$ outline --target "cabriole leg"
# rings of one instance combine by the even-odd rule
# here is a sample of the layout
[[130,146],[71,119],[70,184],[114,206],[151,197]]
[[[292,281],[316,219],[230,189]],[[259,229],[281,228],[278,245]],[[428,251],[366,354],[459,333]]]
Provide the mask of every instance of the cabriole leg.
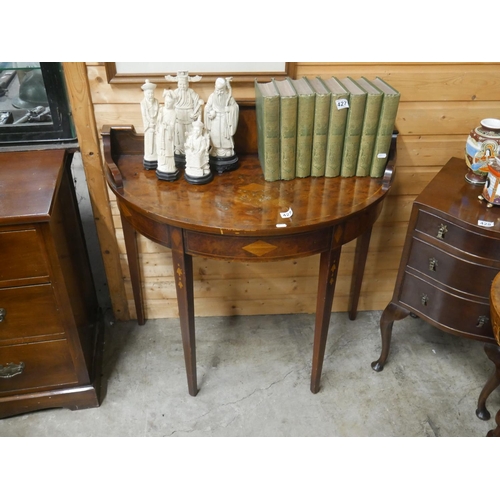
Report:
[[392,330],[394,321],[403,319],[410,313],[407,310],[392,302],[390,302],[381,315],[380,326],[382,342],[382,349],[379,359],[371,363],[371,367],[378,372],[382,371],[389,353],[392,334]]

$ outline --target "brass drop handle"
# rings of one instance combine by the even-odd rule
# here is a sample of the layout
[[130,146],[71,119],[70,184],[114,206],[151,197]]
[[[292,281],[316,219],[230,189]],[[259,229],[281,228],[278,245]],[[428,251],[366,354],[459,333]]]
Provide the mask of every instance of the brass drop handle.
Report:
[[0,321],[1,323],[4,319],[6,315],[6,310],[4,308],[0,308]]
[[421,296],[421,301],[422,305],[427,306],[429,299],[429,297],[424,293],[422,293]]
[[0,366],[0,378],[11,378],[17,375],[20,375],[23,371],[25,366],[24,362],[20,362],[19,364],[9,363],[8,362],[5,366],[1,365]]
[[478,319],[476,326],[477,327],[483,327],[487,322],[488,324],[489,319],[487,316],[479,316]]
[[438,262],[436,258],[432,257],[429,260],[429,270],[435,272],[437,271],[437,266]]
[[444,224],[440,224],[437,235],[437,238],[442,239],[444,239],[444,235],[448,232],[447,226]]

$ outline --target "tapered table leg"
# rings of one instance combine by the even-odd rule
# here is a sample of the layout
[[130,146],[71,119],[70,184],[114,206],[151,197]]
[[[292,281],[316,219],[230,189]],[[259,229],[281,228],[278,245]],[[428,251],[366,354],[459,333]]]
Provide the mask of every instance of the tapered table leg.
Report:
[[321,375],[328,332],[330,321],[332,306],[341,251],[341,246],[331,251],[321,253],[318,286],[315,327],[312,366],[311,383],[310,388],[311,392],[315,393],[319,392]]
[[180,323],[187,378],[189,394],[195,397],[198,391],[197,384],[196,357],[195,332],[194,303],[192,257],[184,253],[184,246],[182,229],[171,227],[172,256],[180,321]]
[[145,316],[142,292],[140,273],[139,256],[137,244],[137,234],[135,230],[122,213],[120,212],[121,217],[128,262],[136,313],[138,324],[142,326],[145,322]]
[[389,353],[392,334],[392,330],[394,321],[403,319],[409,315],[409,311],[396,304],[391,301],[385,309],[382,314],[380,322],[381,335],[382,339],[382,349],[379,359],[371,363],[371,367],[377,372],[382,371]]
[[362,284],[365,267],[372,231],[372,226],[367,231],[358,237],[356,245],[353,274],[351,285],[350,302],[348,312],[349,310],[349,318],[352,320],[356,319],[358,303]]

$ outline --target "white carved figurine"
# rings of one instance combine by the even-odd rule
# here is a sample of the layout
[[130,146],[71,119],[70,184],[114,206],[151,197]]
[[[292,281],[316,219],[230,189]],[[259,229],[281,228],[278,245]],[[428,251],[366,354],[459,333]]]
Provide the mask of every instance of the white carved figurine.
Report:
[[208,152],[210,145],[210,141],[207,133],[204,129],[204,125],[199,118],[193,125],[191,131],[187,136],[185,142],[186,165],[185,172],[185,177],[190,178],[199,178],[209,176],[211,177]]
[[141,87],[144,93],[144,97],[141,103],[141,110],[144,127],[144,167],[151,169],[156,168],[157,163],[156,138],[156,125],[159,106],[159,102],[154,96],[154,91],[156,88],[156,84],[152,83],[147,79]]
[[160,107],[158,114],[157,127],[157,137],[156,142],[158,159],[157,176],[162,179],[169,180],[175,180],[179,173],[174,160],[174,145],[175,119],[174,96],[172,90],[163,90],[164,105]]
[[190,133],[192,125],[198,118],[201,112],[201,108],[204,103],[195,91],[189,88],[189,82],[196,82],[201,80],[201,76],[190,77],[188,71],[178,71],[176,76],[166,75],[165,80],[173,82],[177,82],[177,89],[174,90],[176,117],[175,146],[175,154],[180,155],[185,155],[184,144],[186,135]]
[[226,157],[234,155],[234,144],[233,137],[237,129],[239,114],[239,107],[233,97],[230,82],[232,77],[227,78],[217,78],[215,84],[215,90],[209,97],[204,112],[205,126],[209,133],[211,143],[210,156],[219,157]]

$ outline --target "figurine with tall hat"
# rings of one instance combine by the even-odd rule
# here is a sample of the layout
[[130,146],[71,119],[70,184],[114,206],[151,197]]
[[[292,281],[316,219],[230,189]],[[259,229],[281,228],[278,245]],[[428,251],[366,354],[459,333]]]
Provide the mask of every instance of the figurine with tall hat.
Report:
[[187,136],[191,131],[193,123],[200,117],[203,101],[195,91],[189,87],[189,82],[197,82],[201,80],[202,76],[189,76],[189,71],[178,71],[176,76],[166,75],[165,79],[170,82],[177,82],[177,88],[173,91],[175,100],[176,122],[175,138],[174,142],[175,150],[175,161],[178,166],[185,167],[185,149],[184,144]]
[[144,97],[141,103],[141,110],[144,127],[144,157],[143,164],[145,169],[150,170],[156,169],[158,164],[157,159],[156,136],[157,119],[159,108],[159,102],[154,96],[154,91],[157,85],[146,79],[144,84],[141,87],[144,93]]

